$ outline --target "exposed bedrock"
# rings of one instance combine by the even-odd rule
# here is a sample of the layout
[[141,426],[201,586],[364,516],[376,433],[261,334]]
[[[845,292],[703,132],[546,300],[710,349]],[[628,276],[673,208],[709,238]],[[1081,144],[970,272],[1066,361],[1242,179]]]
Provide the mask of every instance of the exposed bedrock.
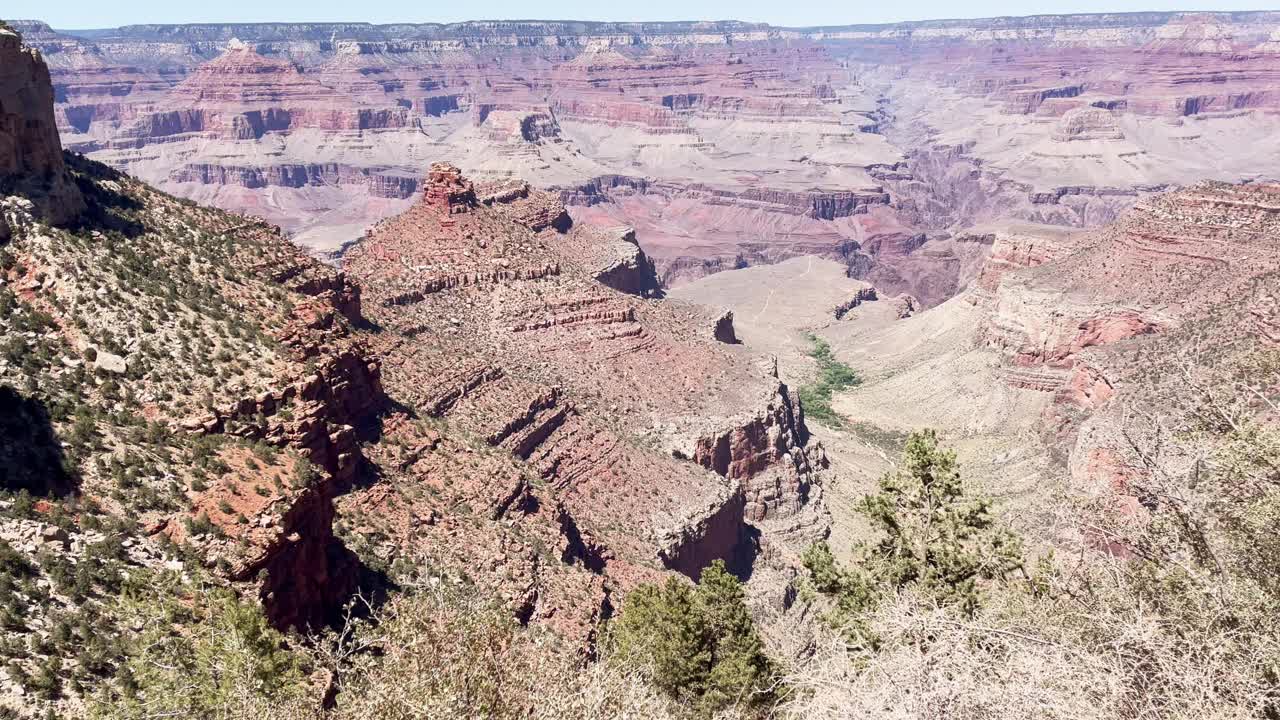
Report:
[[833,308],[833,317],[838,320],[842,319],[853,309],[860,306],[865,302],[878,300],[878,293],[874,287],[868,287],[857,290],[852,297]]
[[404,199],[414,195],[420,185],[417,178],[384,168],[358,167],[336,163],[245,166],[205,163],[183,165],[170,172],[169,179],[174,182],[213,185],[232,185],[252,189],[261,189],[271,187],[300,188],[311,186],[338,185],[367,187],[370,195],[376,197]]
[[1145,317],[1142,310],[1088,305],[1070,306],[1054,294],[1043,295],[1027,289],[1015,290],[1011,288],[999,294],[984,335],[987,345],[1010,355],[1014,365],[1024,367],[1044,365],[1059,368],[1070,368],[1079,353],[1087,348],[1110,344],[1159,331],[1161,326],[1158,321]]
[[72,36],[33,22],[21,25],[53,65],[60,125],[67,145],[173,190],[235,209],[263,212],[321,251],[403,207],[402,203],[346,202],[341,187],[366,187],[373,198],[404,199],[429,163],[450,156],[476,179],[522,177],[535,188],[554,188],[580,221],[632,226],[664,282],[676,283],[718,270],[812,254],[836,258],[841,244],[923,237],[929,242],[901,253],[853,253],[859,272],[888,295],[907,293],[931,307],[967,286],[972,257],[949,246],[949,237],[977,224],[1007,218],[1077,227],[1099,227],[1150,193],[1210,178],[1233,180],[1271,176],[1278,161],[1267,139],[1275,135],[1280,67],[1275,13],[1136,13],[943,21],[843,28],[789,29],[742,23],[617,24],[518,22],[419,25],[315,24],[212,26],[137,26]]
[[617,241],[599,244],[601,252],[597,252],[590,262],[592,272],[595,279],[608,287],[631,294],[649,298],[661,297],[663,293],[653,261],[641,249],[634,230],[630,228],[620,228],[615,231]]
[[799,404],[785,384],[778,382],[763,408],[752,414],[725,421],[720,429],[708,431],[696,440],[691,456],[694,461],[726,478],[741,482],[745,498],[745,517],[749,522],[792,517],[799,514],[809,506],[821,472],[828,463],[820,443],[809,447],[809,433]]
[[610,202],[612,194],[645,194],[648,190],[650,182],[643,178],[620,175],[605,175],[595,177],[584,183],[565,188],[559,188],[560,198],[567,205],[577,205],[586,206],[602,203]]
[[476,190],[478,199],[482,204],[493,207],[520,224],[535,232],[550,229],[564,234],[572,225],[572,221],[563,204],[551,193],[533,189],[528,183],[521,180],[506,180],[481,183]]
[[751,188],[738,191],[713,188],[695,184],[683,190],[682,195],[702,198],[710,204],[720,204],[741,205],[747,207],[767,206],[771,211],[802,215],[819,220],[833,220],[867,212],[871,206],[889,204],[889,194],[876,191],[820,191],[798,192],[765,188]]
[[1117,140],[1124,139],[1124,134],[1110,109],[1093,107],[1083,107],[1070,110],[1063,114],[1054,133],[1051,138],[1060,141]]
[[674,455],[687,458],[730,482],[713,500],[684,517],[660,537],[660,555],[668,566],[693,577],[713,559],[724,559],[744,573],[758,562],[773,562],[756,558],[761,553],[775,559],[775,548],[786,547],[791,554],[827,535],[830,523],[822,496],[823,473],[830,464],[821,443],[810,443],[800,408],[785,384],[779,382],[756,411],[711,421],[698,421],[701,429],[690,429],[692,446],[681,448],[681,439],[675,439]]
[[[175,136],[198,133],[235,140],[255,140],[263,138],[267,133],[307,129],[329,131],[389,129],[407,127],[409,123],[404,110],[396,110],[271,107],[244,111],[233,109],[203,108],[141,113],[129,121],[128,116],[116,116],[121,128],[112,144],[118,146],[150,140],[159,141]],[[112,120],[109,108],[100,112],[90,105],[67,110],[66,119],[71,126],[90,128],[92,123]]]
[[717,341],[728,344],[740,344],[741,342],[737,336],[734,326],[734,317],[733,312],[729,310],[725,310],[716,317],[713,324],[712,335]]
[[758,208],[790,215],[799,215],[819,220],[832,220],[865,213],[870,207],[889,204],[889,194],[879,190],[827,190],[815,189],[802,192],[764,187],[754,187],[737,189],[715,187],[702,183],[655,182],[646,179],[616,175],[594,177],[588,182],[559,190],[562,200],[569,205],[591,205],[612,200],[615,196],[642,195],[656,195],[668,199],[695,199],[713,205]]
[[[825,531],[818,476],[824,464],[820,448],[810,447],[798,406],[775,376],[764,375],[743,353],[714,338],[714,311],[661,300],[653,269],[629,228],[547,223],[564,209],[557,197],[514,180],[469,182],[455,166],[436,164],[427,178],[422,201],[398,218],[381,223],[344,257],[345,268],[366,285],[372,319],[382,328],[381,341],[417,350],[383,370],[391,392],[404,403],[469,434],[524,469],[448,481],[450,492],[467,492],[469,506],[514,522],[538,522],[547,506],[560,508],[557,530],[573,567],[593,568],[611,582],[623,583],[636,566],[669,569],[695,577],[712,560],[723,559],[746,571],[770,542],[800,543]],[[447,457],[416,451],[410,460],[393,464],[427,480],[459,474]]]
[[732,565],[742,564],[742,554],[750,551],[743,544],[750,541],[743,521],[746,504],[744,492],[740,486],[726,486],[722,494],[706,505],[685,515],[671,529],[660,532],[657,538],[659,547],[658,554],[664,565],[693,579],[697,579],[703,569],[716,560],[725,560]]
[[[1191,188],[1148,198],[1107,229],[1072,236],[1050,228],[1025,231],[998,242],[990,263],[980,276],[979,289],[994,292],[993,308],[984,334],[988,343],[1009,353],[1016,364],[1067,367],[1086,348],[1105,346],[1176,327],[1221,302],[1244,295],[1254,279],[1280,267],[1275,245],[1265,238],[1280,224],[1276,185],[1204,183]],[[1194,283],[1200,290],[1190,296],[1182,292],[1185,283]]]
[[294,306],[292,321],[278,335],[283,346],[298,359],[310,361],[314,371],[289,383],[216,409],[211,415],[182,422],[184,430],[201,433],[224,433],[294,450],[315,467],[316,475],[303,487],[282,489],[252,516],[242,551],[208,546],[211,556],[230,558],[224,571],[231,580],[260,582],[259,593],[268,617],[279,627],[311,628],[328,622],[356,587],[360,563],[333,534],[334,498],[356,482],[363,458],[357,434],[389,405],[382,386],[380,365],[362,343],[350,339],[344,323],[361,322],[358,288],[342,274],[300,256],[261,270],[276,281],[311,298]]
[[552,106],[558,118],[564,119],[597,121],[609,125],[636,125],[653,134],[669,134],[692,133],[691,129],[668,108],[660,105],[652,105],[638,102],[587,100],[574,99],[559,100]]
[[278,522],[280,529],[277,542],[263,548],[261,560],[245,565],[235,580],[261,579],[259,595],[267,616],[275,626],[283,628],[317,628],[333,620],[337,612],[357,588],[360,570],[359,560],[332,534],[335,515],[333,498],[328,489],[322,487],[299,495]]
[[[1001,216],[1080,227],[1100,224],[1166,181],[1144,184],[1133,178],[1170,165],[1158,151],[1186,143],[1215,146],[1216,128],[1243,124],[1245,135],[1265,130],[1266,117],[1239,115],[1269,107],[1275,59],[1265,53],[1276,17],[1264,14],[1234,17],[1215,48],[1177,40],[1188,15],[1150,14],[1135,19],[1104,15],[912,25],[820,33],[729,24],[723,37],[676,24],[655,35],[650,26],[608,25],[617,35],[596,36],[603,26],[530,22],[457,26],[245,26],[208,30],[179,27],[128,28],[78,39],[35,26],[31,30],[56,58],[61,125],[73,146],[181,192],[253,208],[269,193],[272,218],[317,246],[334,241],[321,226],[366,224],[402,207],[388,203],[345,204],[322,190],[358,184],[378,198],[404,199],[427,163],[447,155],[467,164],[476,178],[524,176],[535,187],[554,187],[579,217],[635,227],[662,280],[670,284],[743,263],[773,262],[807,252],[835,258],[839,244],[888,245],[923,237],[930,242],[897,252],[852,254],[858,272],[890,294],[907,293],[931,306],[967,285],[970,259],[947,248],[948,234]],[[164,58],[139,58],[135,50],[153,33],[166,38]],[[1138,117],[1170,119],[1158,127],[1131,128]],[[1092,68],[1133,68],[1133,78],[1101,74]],[[957,58],[973,71],[955,78]],[[1230,174],[1241,162],[1214,162]],[[329,27],[326,42],[309,39]],[[234,191],[195,187],[226,184]]]
[[47,66],[39,51],[24,46],[18,34],[0,27],[0,196],[17,193],[33,200],[37,211],[54,223],[69,221],[84,209],[84,202],[66,170],[53,111],[54,95]]

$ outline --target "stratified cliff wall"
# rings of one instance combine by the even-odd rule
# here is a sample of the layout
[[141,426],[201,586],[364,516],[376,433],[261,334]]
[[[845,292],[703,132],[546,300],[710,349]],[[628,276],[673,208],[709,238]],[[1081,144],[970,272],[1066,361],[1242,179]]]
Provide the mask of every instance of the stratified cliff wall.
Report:
[[1006,219],[1081,228],[1101,227],[1149,194],[1208,180],[1272,179],[1280,165],[1280,91],[1280,12],[1186,13],[1161,12],[1001,18],[813,28],[782,28],[742,22],[610,23],[521,21],[443,24],[265,24],[143,25],[68,34],[31,21],[18,25],[50,61],[58,100],[56,120],[67,145],[181,196],[265,216],[308,246],[325,252],[345,247],[373,222],[406,210],[430,162],[450,158],[476,179],[521,177],[535,188],[558,191],[579,224],[631,228],[662,284],[669,287],[720,270],[814,254],[840,261],[888,295],[909,294],[927,308],[967,286],[984,248],[949,242],[975,225]]
[[38,51],[24,46],[21,38],[16,32],[0,27],[0,195],[16,193],[31,198],[45,217],[56,222],[67,221],[83,209],[83,201],[67,174],[53,111],[54,93],[48,68]]

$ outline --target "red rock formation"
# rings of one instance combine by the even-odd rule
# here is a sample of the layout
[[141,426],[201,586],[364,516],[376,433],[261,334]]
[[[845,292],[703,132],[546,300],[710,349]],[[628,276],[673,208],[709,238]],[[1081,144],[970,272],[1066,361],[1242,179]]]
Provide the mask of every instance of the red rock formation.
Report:
[[[15,193],[30,197],[45,217],[56,223],[70,220],[84,208],[83,200],[66,170],[53,112],[54,95],[48,69],[39,52],[23,45],[21,36],[0,26],[0,195]],[[4,218],[0,218],[0,228],[5,226]]]
[[[1269,316],[1270,296],[1280,272],[1280,246],[1273,240],[1280,217],[1280,188],[1271,183],[1208,184],[1147,198],[1109,227],[1091,233],[1040,226],[991,226],[974,229],[963,241],[993,244],[993,253],[965,298],[979,307],[979,340],[998,351],[1001,378],[1014,388],[1044,393],[1045,409],[1037,428],[1056,458],[1063,458],[1075,489],[1130,520],[1143,521],[1146,504],[1161,502],[1147,493],[1153,457],[1166,473],[1173,454],[1162,444],[1186,431],[1185,419],[1175,426],[1164,424],[1204,398],[1202,379],[1227,368],[1247,367],[1273,340],[1265,324],[1255,324],[1252,306]],[[1112,553],[1131,552],[1101,531],[1087,540]],[[1152,456],[1142,458],[1136,448],[1151,448]],[[1153,424],[1160,423],[1169,434],[1157,434]],[[1224,388],[1219,398],[1235,394]]]
[[405,199],[413,196],[418,191],[419,179],[384,168],[363,168],[334,163],[312,164],[292,164],[257,166],[241,166],[207,163],[193,163],[181,166],[170,172],[169,177],[173,182],[223,186],[233,185],[251,189],[259,189],[271,187],[294,188],[329,184],[349,186],[367,186],[370,196],[386,198]]
[[1050,442],[1068,451],[1072,478],[1084,487],[1104,486],[1121,496],[1122,512],[1138,512],[1136,501],[1127,495],[1129,483],[1145,470],[1129,463],[1133,441],[1145,429],[1126,415],[1133,407],[1162,407],[1186,396],[1186,366],[1204,362],[1210,347],[1216,364],[1219,354],[1240,353],[1274,342],[1270,292],[1280,268],[1280,247],[1273,241],[1280,226],[1280,185],[1208,183],[1147,199],[1111,226],[1098,232],[1035,238],[1033,232],[1000,240],[973,298],[989,309],[981,337],[1006,357],[1005,380],[1016,387],[1054,394],[1043,425]]
[[[382,388],[380,366],[364,343],[353,336],[352,323],[362,323],[359,289],[342,274],[290,251],[266,259],[256,271],[308,299],[294,305],[290,322],[278,331],[278,339],[298,362],[308,362],[313,371],[286,384],[216,408],[210,416],[189,419],[181,426],[191,432],[237,436],[297,452],[318,470],[307,486],[296,486],[300,471],[292,466],[280,469],[276,494],[249,498],[215,488],[201,495],[189,515],[203,514],[229,534],[229,540],[185,539],[198,545],[210,562],[219,557],[229,580],[256,582],[267,615],[277,627],[316,627],[328,621],[355,588],[359,563],[334,536],[335,497],[355,484],[363,460],[356,429],[370,423],[388,404]],[[234,519],[233,514],[249,517],[248,531]],[[214,509],[228,501],[235,513]],[[260,480],[250,466],[244,475]],[[181,539],[180,524],[170,523]]]
[[867,287],[858,290],[852,297],[836,306],[832,311],[834,318],[838,320],[842,319],[853,309],[868,301],[874,301],[878,300],[878,295],[875,287]]
[[424,199],[426,204],[448,214],[468,212],[477,202],[474,187],[470,182],[462,178],[461,171],[455,166],[445,163],[433,163],[425,186]]
[[742,481],[747,503],[746,515],[749,520],[760,521],[772,518],[787,518],[799,514],[809,502],[815,473],[826,467],[826,456],[818,445],[813,459],[805,448],[808,441],[808,431],[803,422],[802,410],[785,385],[778,383],[763,411],[743,419],[732,420],[729,428],[698,437],[691,456],[693,460],[727,478]]
[[[788,29],[739,24],[602,25],[524,22],[489,25],[139,26],[80,40],[33,24],[30,32],[53,59],[60,97],[58,121],[70,145],[183,194],[257,212],[310,240],[378,219],[404,205],[354,202],[339,188],[356,185],[378,198],[406,198],[426,162],[448,154],[496,177],[524,176],[538,187],[556,187],[579,222],[633,226],[664,283],[678,282],[727,268],[814,254],[841,260],[888,295],[908,293],[930,307],[965,288],[977,249],[950,242],[957,231],[1001,218],[1088,228],[1101,226],[1150,193],[1212,176],[1227,179],[1264,176],[1274,164],[1262,139],[1273,134],[1280,62],[1273,37],[1280,20],[1274,13],[1210,14],[1144,13],[927,22],[875,27]],[[1244,137],[1256,139],[1257,153],[1220,150]],[[164,49],[153,56],[138,52],[147,42]]]
[[599,282],[618,291],[647,298],[661,298],[663,294],[654,263],[641,248],[633,228],[580,228],[579,233],[592,235],[593,242],[564,242],[556,244],[560,254],[579,266]]
[[527,182],[520,181],[488,182],[476,191],[481,203],[496,208],[518,223],[536,232],[551,228],[563,233],[573,224],[563,205],[550,194],[532,190]]
[[728,344],[738,344],[742,342],[737,338],[733,322],[733,312],[725,310],[714,320],[712,335],[717,341]]
[[[393,482],[408,487],[427,484],[485,514],[535,533],[554,532],[573,572],[601,573],[605,588],[628,587],[632,578],[666,568],[694,576],[714,558],[749,563],[756,546],[745,523],[759,524],[770,542],[799,544],[824,532],[817,478],[821,469],[788,391],[712,338],[701,315],[609,287],[623,276],[601,260],[636,247],[625,235],[572,226],[562,233],[539,219],[551,198],[515,183],[472,186],[451,166],[439,164],[427,179],[423,201],[403,216],[380,225],[346,255],[345,268],[367,288],[369,311],[379,326],[384,383],[395,400],[503,452],[484,456],[489,467],[473,469],[438,452],[415,452],[401,460],[378,459],[381,467],[400,467]],[[538,565],[537,600],[517,611],[538,619],[556,602],[560,573],[570,570]],[[723,447],[724,463],[704,462],[694,449],[699,439]],[[646,418],[668,419],[652,443],[637,440],[655,430]],[[447,508],[416,503],[414,513],[448,515]],[[715,442],[697,418],[717,416]],[[467,533],[509,533],[499,525]],[[398,541],[407,552],[414,544],[407,534]],[[522,578],[532,570],[511,570]]]

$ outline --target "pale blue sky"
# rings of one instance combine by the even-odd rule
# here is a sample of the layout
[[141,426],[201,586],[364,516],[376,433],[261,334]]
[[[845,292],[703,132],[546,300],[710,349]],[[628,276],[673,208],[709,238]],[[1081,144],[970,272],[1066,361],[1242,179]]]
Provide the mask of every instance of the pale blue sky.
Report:
[[328,21],[405,22],[452,22],[474,19],[561,19],[622,21],[657,20],[734,19],[792,26],[804,25],[869,23],[919,19],[1083,12],[1119,12],[1149,10],[1227,10],[1280,9],[1280,0],[1056,0],[1029,3],[1010,0],[895,0],[872,2],[843,0],[533,0],[383,0],[376,2],[336,0],[3,0],[0,17],[41,19],[59,28],[96,28],[141,23]]

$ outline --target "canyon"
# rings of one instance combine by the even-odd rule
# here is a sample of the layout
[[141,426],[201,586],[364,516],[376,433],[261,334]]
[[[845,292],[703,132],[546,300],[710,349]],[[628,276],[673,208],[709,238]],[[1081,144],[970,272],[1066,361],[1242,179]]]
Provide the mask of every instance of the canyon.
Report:
[[[605,632],[640,587],[684,587],[723,562],[768,654],[801,667],[833,642],[849,669],[846,643],[827,625],[809,550],[825,541],[842,562],[866,551],[868,501],[914,431],[936,427],[963,467],[966,489],[993,498],[993,517],[1026,541],[1027,567],[1061,553],[1106,569],[1147,549],[1094,519],[1144,528],[1168,500],[1149,491],[1162,472],[1194,492],[1219,455],[1158,457],[1145,449],[1216,431],[1251,441],[1275,430],[1280,319],[1280,150],[1277,146],[1280,13],[1136,13],[790,29],[740,23],[466,23],[458,25],[187,25],[62,32],[29,20],[0,31],[0,402],[0,655],[0,708],[83,717],[101,695],[111,713],[136,701],[161,645],[187,649],[247,607],[279,652],[310,653],[303,693],[308,717],[341,717],[359,662],[376,662],[390,646],[361,623],[405,599],[474,593],[505,627],[583,670],[611,648]],[[1164,428],[1165,415],[1207,397],[1222,417]],[[830,362],[855,379],[831,391],[822,415],[808,401]],[[1047,647],[1066,642],[1025,624],[997,633]],[[1219,375],[1250,383],[1223,413]]]
[[505,22],[417,25],[336,24],[144,26],[62,33],[33,21],[16,25],[48,59],[55,87],[57,124],[66,146],[187,198],[264,218],[289,232],[296,243],[332,257],[379,219],[407,210],[431,161],[449,160],[477,179],[518,179],[558,194],[579,223],[631,227],[668,288],[716,271],[810,255],[828,256],[891,294],[907,293],[927,307],[943,302],[967,285],[990,246],[965,241],[973,228],[996,222],[1032,222],[1074,227],[1102,226],[1146,195],[1208,179],[1231,181],[1273,178],[1280,151],[1265,140],[1276,133],[1279,14],[1262,12],[1078,15],[800,29],[727,22],[645,24]]
[[[5,500],[0,508],[0,538],[24,577],[16,602],[28,615],[3,629],[8,644],[81,612],[95,613],[103,637],[123,648],[140,637],[111,573],[72,592],[67,577],[95,573],[103,543],[118,543],[111,571],[148,579],[151,604],[191,602],[191,579],[253,602],[273,628],[314,633],[337,621],[359,594],[426,578],[475,585],[521,625],[553,632],[570,655],[591,656],[599,629],[631,588],[672,574],[696,578],[715,561],[753,578],[751,604],[780,614],[792,603],[798,555],[829,526],[820,486],[830,463],[811,436],[795,394],[766,360],[735,341],[732,316],[663,298],[653,264],[629,230],[574,223],[557,194],[507,180],[474,182],[447,162],[432,163],[411,208],[372,227],[335,268],[311,259],[270,224],[183,201],[58,146],[49,81],[39,54],[0,33],[0,60],[23,59],[29,83],[17,91],[47,102],[23,104],[30,121],[4,126],[46,142],[12,162],[15,194],[4,199],[7,228],[0,282],[3,401],[30,420],[0,435]],[[11,659],[0,685],[0,704],[31,700],[30,674],[55,661],[87,674],[89,662],[46,649]],[[39,706],[79,712],[88,698],[67,692]],[[52,180],[34,187],[20,182],[35,174]]]

